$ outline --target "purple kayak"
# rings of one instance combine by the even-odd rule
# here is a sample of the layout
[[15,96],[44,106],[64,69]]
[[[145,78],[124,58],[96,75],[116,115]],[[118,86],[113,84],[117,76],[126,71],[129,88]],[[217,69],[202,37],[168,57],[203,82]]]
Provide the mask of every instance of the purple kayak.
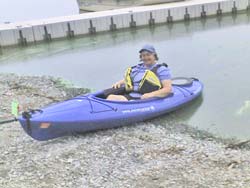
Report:
[[173,111],[192,101],[200,95],[203,89],[203,84],[198,79],[192,78],[175,78],[173,81],[173,85],[172,94],[164,98],[153,98],[144,100],[124,101],[110,101],[102,98],[103,91],[101,91],[80,96],[55,104],[46,107],[38,110],[32,110],[28,112],[24,112],[18,119],[26,133],[36,140],[42,141],[57,138],[63,136],[70,135],[92,131],[103,129],[113,128],[131,124],[151,119]]

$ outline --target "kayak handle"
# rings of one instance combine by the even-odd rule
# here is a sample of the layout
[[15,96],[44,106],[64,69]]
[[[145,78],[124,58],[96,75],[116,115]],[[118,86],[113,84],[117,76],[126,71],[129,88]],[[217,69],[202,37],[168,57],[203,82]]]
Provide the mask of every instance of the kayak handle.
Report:
[[29,110],[22,113],[22,117],[25,119],[29,119],[33,117],[31,116],[37,112],[43,113],[44,112],[40,109],[29,109]]

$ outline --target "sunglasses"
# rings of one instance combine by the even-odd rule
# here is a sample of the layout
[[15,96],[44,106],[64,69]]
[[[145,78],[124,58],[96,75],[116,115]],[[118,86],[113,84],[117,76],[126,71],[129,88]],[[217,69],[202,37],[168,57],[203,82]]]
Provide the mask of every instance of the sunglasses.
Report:
[[153,53],[148,52],[145,52],[141,53],[141,55],[142,57],[154,55]]

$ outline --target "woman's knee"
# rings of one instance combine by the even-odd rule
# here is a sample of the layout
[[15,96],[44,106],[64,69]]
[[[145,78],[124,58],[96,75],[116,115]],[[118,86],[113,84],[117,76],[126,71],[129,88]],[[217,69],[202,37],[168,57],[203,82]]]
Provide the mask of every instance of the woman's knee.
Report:
[[115,100],[116,96],[112,94],[110,94],[109,96],[108,94],[107,100]]
[[112,95],[108,95],[107,100],[111,100],[124,101],[129,101],[126,99],[127,98],[121,95],[116,95],[110,94]]

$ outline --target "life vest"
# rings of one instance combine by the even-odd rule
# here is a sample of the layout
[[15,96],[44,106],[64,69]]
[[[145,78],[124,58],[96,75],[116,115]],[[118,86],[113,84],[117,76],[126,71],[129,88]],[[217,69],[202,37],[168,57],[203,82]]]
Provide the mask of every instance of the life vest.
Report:
[[[138,92],[142,94],[148,93],[161,89],[162,87],[161,81],[159,79],[157,75],[157,71],[159,67],[163,66],[168,67],[168,65],[164,63],[162,64],[158,64],[151,70],[146,70],[139,84]],[[125,86],[126,92],[132,92],[133,90],[133,78],[131,77],[131,73],[134,68],[136,68],[136,66],[134,66],[128,68],[125,73]],[[140,64],[138,65],[143,65],[141,64]]]

